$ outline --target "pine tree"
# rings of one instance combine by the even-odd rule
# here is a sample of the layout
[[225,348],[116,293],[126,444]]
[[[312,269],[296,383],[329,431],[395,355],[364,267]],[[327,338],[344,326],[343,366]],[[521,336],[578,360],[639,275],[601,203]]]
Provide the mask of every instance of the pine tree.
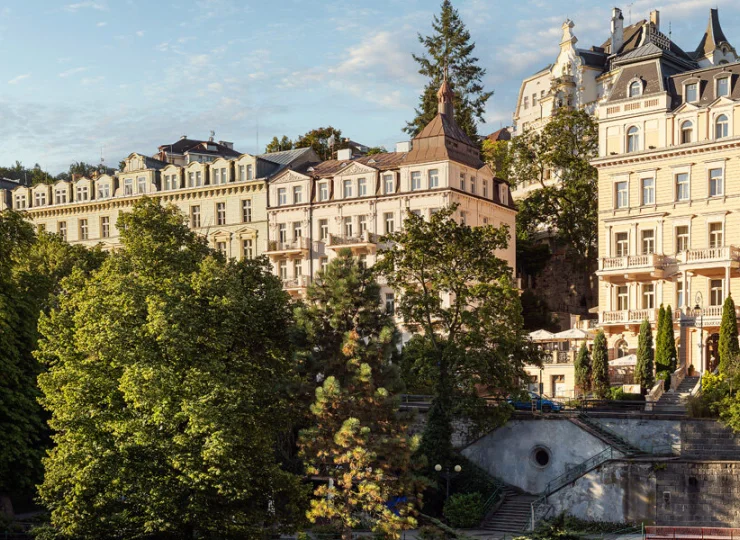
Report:
[[477,65],[478,59],[472,55],[476,44],[471,42],[470,34],[450,0],[443,0],[440,14],[434,17],[432,25],[433,33],[429,36],[418,35],[418,40],[425,46],[426,54],[419,56],[412,54],[413,58],[420,66],[419,73],[428,79],[416,111],[416,117],[403,129],[413,137],[417,135],[436,116],[438,103],[436,94],[444,78],[445,69],[448,69],[448,81],[455,95],[454,108],[456,122],[468,135],[473,141],[477,139],[476,119],[482,122],[486,104],[494,92],[485,92],[482,83],[486,70]]
[[317,487],[308,515],[311,521],[326,519],[340,523],[345,539],[350,537],[362,514],[374,520],[374,531],[397,539],[401,530],[414,527],[420,486],[411,474],[413,452],[418,448],[418,438],[408,436],[406,426],[398,420],[399,372],[390,362],[396,348],[397,333],[392,317],[380,307],[378,285],[372,280],[370,271],[363,269],[347,250],[342,252],[308,290],[305,305],[296,309],[296,323],[305,335],[306,351],[314,370],[324,383],[316,389],[316,398],[311,408],[313,424],[300,433],[299,446],[308,473],[331,478],[332,482]]
[[637,361],[635,369],[635,382],[640,385],[643,390],[650,390],[654,384],[654,376],[653,372],[654,358],[653,338],[651,325],[648,320],[644,320],[641,325],[638,341]]
[[663,305],[661,303],[659,310],[656,326],[655,349],[654,360],[656,372],[668,371],[670,362],[667,356],[667,348],[665,326],[666,313]]
[[720,329],[718,349],[719,355],[719,369],[721,374],[731,377],[737,374],[736,371],[740,355],[740,347],[738,340],[737,318],[735,304],[730,294],[724,301]]
[[608,354],[606,338],[603,331],[599,330],[594,340],[592,356],[593,360],[592,365],[592,389],[597,398],[604,399],[609,395],[610,387],[608,368]]
[[591,378],[592,372],[591,358],[586,343],[584,342],[579,350],[575,363],[574,369],[575,371],[575,384],[584,394],[589,392],[591,389]]
[[677,369],[678,357],[678,353],[675,340],[675,336],[673,328],[673,314],[671,306],[669,304],[665,310],[664,325],[664,341],[665,353],[668,364],[668,370],[672,373]]

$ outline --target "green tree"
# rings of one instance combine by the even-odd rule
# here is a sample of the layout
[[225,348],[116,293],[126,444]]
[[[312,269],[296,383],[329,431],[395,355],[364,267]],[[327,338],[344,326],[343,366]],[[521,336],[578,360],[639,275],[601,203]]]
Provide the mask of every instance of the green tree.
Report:
[[508,180],[510,172],[512,158],[510,142],[505,140],[493,141],[489,139],[484,139],[482,143],[481,158],[490,165],[493,170],[496,177],[501,179]]
[[664,325],[664,338],[665,356],[668,361],[668,370],[672,373],[677,369],[678,357],[678,351],[676,346],[675,337],[673,326],[673,314],[671,306],[669,304],[665,310]]
[[276,136],[269,142],[265,148],[265,153],[269,153],[281,151],[290,150],[294,148],[293,142],[285,135],[280,139]]
[[[398,420],[398,400],[396,392],[400,389],[398,370],[390,363],[395,353],[397,333],[392,317],[382,309],[378,301],[380,288],[372,279],[371,273],[356,262],[349,251],[345,249],[308,289],[305,304],[296,309],[296,324],[306,335],[307,352],[324,382],[316,390],[316,398],[311,408],[313,423],[300,435],[300,448],[309,474],[332,478],[332,482],[317,487],[308,516],[311,521],[326,519],[338,522],[343,528],[343,537],[350,539],[363,514],[374,521],[373,530],[397,539],[401,530],[414,527],[419,486],[411,474],[411,458],[419,442],[406,434],[407,426]],[[401,495],[407,498],[390,509],[386,502]]]
[[387,152],[387,149],[383,146],[376,146],[368,149],[367,154],[365,154],[369,156]]
[[655,383],[653,371],[654,367],[654,358],[655,352],[653,346],[652,328],[650,323],[647,319],[642,322],[638,339],[637,361],[635,369],[635,382],[640,385],[643,391],[651,389]]
[[737,370],[740,354],[740,346],[738,342],[738,335],[736,309],[731,294],[724,301],[720,328],[718,348],[719,356],[719,372],[729,378],[733,377],[737,374]]
[[610,386],[608,370],[608,353],[606,337],[603,330],[599,330],[594,341],[592,355],[592,390],[597,398],[604,399],[609,395],[610,390]]
[[574,367],[575,375],[575,383],[577,388],[585,394],[591,390],[591,383],[592,371],[591,358],[585,341],[581,346],[577,355]]
[[292,362],[286,351],[291,315],[288,299],[265,259],[226,262],[185,225],[184,218],[175,207],[162,208],[156,200],[144,198],[119,218],[122,248],[109,256],[88,279],[77,270],[64,280],[57,308],[41,320],[38,358],[50,369],[39,377],[44,406],[50,412],[55,446],[45,461],[45,478],[38,491],[61,538],[132,538],[257,537],[270,527],[276,533],[294,528],[300,490],[297,478],[280,470],[275,457],[275,436],[287,423],[292,407],[285,390],[291,378]]
[[317,154],[322,159],[326,160],[334,158],[336,151],[348,147],[349,141],[341,137],[341,130],[336,129],[331,126],[314,129],[298,137],[294,147],[299,148],[311,147]]
[[[508,244],[510,232],[506,227],[483,226],[474,228],[458,224],[453,217],[457,211],[455,205],[438,211],[427,220],[410,212],[401,230],[385,237],[388,247],[383,251],[375,268],[398,294],[398,306],[406,327],[412,332],[421,335],[429,344],[430,354],[426,357],[428,373],[434,373],[435,387],[435,405],[441,409],[436,419],[448,423],[454,414],[466,417],[482,430],[504,419],[509,408],[501,405],[486,406],[479,397],[479,387],[487,387],[493,395],[504,396],[519,389],[519,381],[527,379],[523,366],[526,361],[539,362],[524,334],[519,296],[508,263],[494,255]],[[429,420],[422,445],[430,461],[441,462],[449,456],[440,455],[430,443],[430,432],[451,433],[450,425],[436,426]]]
[[[656,373],[660,373],[664,371],[672,372],[670,369],[671,361],[669,356],[668,335],[666,324],[667,320],[665,307],[661,304],[658,313],[658,317],[656,325],[655,354],[654,358],[655,362]],[[669,331],[672,332],[672,326]]]
[[432,34],[428,36],[418,35],[419,42],[425,47],[425,54],[419,56],[411,54],[419,66],[419,73],[427,79],[414,120],[408,122],[404,130],[413,137],[419,134],[423,128],[431,122],[437,114],[438,110],[437,92],[447,71],[448,81],[455,95],[454,106],[456,122],[473,141],[477,140],[476,121],[484,121],[483,115],[485,111],[487,102],[494,92],[484,90],[482,81],[487,71],[478,65],[478,58],[473,55],[475,45],[471,40],[470,34],[450,0],[443,0],[440,14],[434,17],[432,25]]

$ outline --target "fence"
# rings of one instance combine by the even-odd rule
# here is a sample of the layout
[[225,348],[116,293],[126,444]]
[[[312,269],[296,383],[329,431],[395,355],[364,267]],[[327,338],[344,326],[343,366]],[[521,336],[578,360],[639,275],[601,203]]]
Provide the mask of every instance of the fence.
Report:
[[696,539],[707,540],[732,540],[736,539],[740,540],[740,529],[736,528],[714,528],[691,527],[645,526],[645,540],[671,540],[675,539],[686,540],[692,540]]

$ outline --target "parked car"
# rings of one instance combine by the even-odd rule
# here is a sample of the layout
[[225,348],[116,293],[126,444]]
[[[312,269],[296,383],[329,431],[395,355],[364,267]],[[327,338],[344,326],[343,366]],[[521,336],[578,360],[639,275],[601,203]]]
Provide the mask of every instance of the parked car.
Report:
[[[541,396],[535,392],[529,391],[524,394],[525,398],[519,397],[515,399],[511,398],[507,399],[508,403],[513,406],[515,410],[531,411],[534,409],[545,413],[554,412],[560,412],[563,408],[563,404],[559,402],[551,400],[545,396]],[[527,395],[530,399],[525,399]]]

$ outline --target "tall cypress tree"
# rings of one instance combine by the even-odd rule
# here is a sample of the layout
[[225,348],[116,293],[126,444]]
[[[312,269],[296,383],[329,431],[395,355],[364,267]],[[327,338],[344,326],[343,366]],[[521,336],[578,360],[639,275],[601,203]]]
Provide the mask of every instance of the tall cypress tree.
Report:
[[579,350],[575,363],[574,369],[575,371],[575,381],[576,385],[582,392],[587,393],[591,388],[591,370],[592,372],[591,359],[588,349],[585,342],[584,342]]
[[719,354],[719,365],[720,373],[727,375],[733,375],[739,359],[740,353],[740,348],[738,340],[737,318],[735,304],[730,294],[724,301],[723,307],[719,338],[718,350]]
[[412,54],[413,58],[419,65],[419,73],[429,79],[420,98],[419,106],[415,111],[417,116],[403,129],[413,137],[417,135],[437,115],[437,100],[436,93],[442,83],[446,67],[448,72],[448,81],[455,95],[454,105],[456,122],[468,135],[472,140],[476,140],[477,133],[476,120],[482,121],[486,103],[493,93],[485,91],[481,81],[487,71],[477,64],[478,58],[472,55],[475,45],[471,40],[470,34],[450,0],[443,0],[440,14],[435,16],[432,25],[433,33],[428,36],[418,35],[418,40],[425,46],[426,54],[419,56]]
[[648,320],[644,320],[641,325],[638,341],[637,361],[635,369],[635,382],[640,385],[642,390],[649,390],[654,384],[653,366],[654,360],[654,354],[652,330],[651,325]]
[[668,367],[672,374],[677,369],[678,355],[673,328],[673,314],[671,306],[669,304],[665,310],[664,325],[664,344],[666,359],[668,363]]
[[664,306],[661,303],[656,326],[655,351],[654,361],[655,363],[656,372],[667,371],[670,363],[667,356],[666,341],[665,322],[666,314]]
[[598,398],[606,398],[610,389],[610,385],[608,373],[608,354],[606,338],[603,330],[599,330],[594,340],[592,358],[593,358],[592,367],[592,390]]

